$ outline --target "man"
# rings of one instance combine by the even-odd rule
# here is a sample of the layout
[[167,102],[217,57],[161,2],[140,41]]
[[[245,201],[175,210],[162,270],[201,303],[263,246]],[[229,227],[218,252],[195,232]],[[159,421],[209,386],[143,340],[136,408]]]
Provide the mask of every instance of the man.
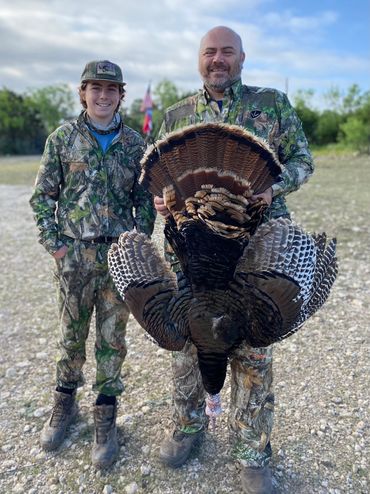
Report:
[[56,385],[53,410],[41,433],[41,446],[48,451],[58,448],[63,441],[68,426],[76,417],[76,389],[84,383],[82,368],[86,358],[85,345],[93,312],[95,307],[96,329],[95,355],[96,359],[96,378],[94,389],[98,394],[94,408],[95,438],[92,453],[92,464],[99,469],[113,464],[119,449],[116,430],[117,398],[122,392],[121,369],[126,353],[125,333],[129,310],[120,298],[109,275],[107,260],[107,253],[112,242],[116,241],[122,232],[133,228],[150,235],[154,228],[155,214],[151,195],[138,184],[140,161],[145,145],[139,134],[123,124],[118,110],[125,93],[122,71],[118,65],[105,60],[89,62],[83,71],[79,90],[80,100],[84,109],[77,120],[64,124],[52,133],[47,140],[33,194],[30,201],[40,233],[39,241],[56,261],[56,277],[59,299],[60,323],[59,358],[56,365]]
[[[253,196],[254,201],[260,197],[269,205],[264,220],[281,216],[290,217],[285,201],[285,195],[299,188],[313,172],[313,164],[301,123],[285,95],[278,90],[241,85],[241,71],[245,57],[240,36],[227,27],[219,26],[210,30],[201,40],[199,54],[199,71],[204,84],[203,90],[174,105],[166,111],[161,134],[198,122],[219,122],[239,125],[263,139],[273,148],[284,167],[280,182],[260,194]],[[271,473],[268,466],[271,456],[270,437],[273,423],[274,397],[272,389],[272,348],[252,348],[245,345],[238,348],[230,358],[231,374],[231,396],[229,424],[233,446],[232,455],[242,463],[242,485],[245,493],[269,493],[272,489]],[[195,347],[189,343],[182,352],[174,353],[173,366],[174,392],[173,396],[175,429],[162,443],[160,453],[162,461],[169,466],[178,467],[186,461],[193,447],[202,437],[207,425],[205,410],[204,391],[198,366]],[[175,271],[179,271],[180,266],[170,247],[166,244],[166,256]],[[154,201],[157,211],[165,217],[169,214],[162,198],[156,197]]]

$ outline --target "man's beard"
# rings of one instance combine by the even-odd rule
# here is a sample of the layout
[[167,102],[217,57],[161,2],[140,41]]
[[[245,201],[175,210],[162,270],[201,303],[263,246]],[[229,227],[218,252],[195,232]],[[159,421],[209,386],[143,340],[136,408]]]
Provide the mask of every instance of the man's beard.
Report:
[[227,88],[234,84],[239,78],[240,80],[240,73],[233,78],[228,78],[227,80],[216,82],[212,82],[207,79],[204,79],[204,85],[208,88],[212,90],[222,92]]
[[240,79],[242,66],[240,66],[238,72],[233,75],[230,75],[227,79],[218,81],[212,81],[207,77],[203,78],[204,85],[208,88],[215,91],[219,92],[223,92],[224,90],[232,85],[238,80]]

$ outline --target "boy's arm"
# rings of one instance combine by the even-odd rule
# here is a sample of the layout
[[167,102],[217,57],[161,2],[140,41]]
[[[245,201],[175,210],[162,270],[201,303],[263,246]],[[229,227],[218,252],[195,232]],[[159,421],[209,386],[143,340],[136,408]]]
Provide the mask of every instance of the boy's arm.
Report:
[[62,180],[62,170],[60,158],[54,136],[50,135],[47,140],[35,184],[34,190],[30,199],[30,203],[39,232],[39,241],[49,253],[53,255],[62,248],[64,244],[58,237],[58,227],[55,215],[59,194],[60,185]]

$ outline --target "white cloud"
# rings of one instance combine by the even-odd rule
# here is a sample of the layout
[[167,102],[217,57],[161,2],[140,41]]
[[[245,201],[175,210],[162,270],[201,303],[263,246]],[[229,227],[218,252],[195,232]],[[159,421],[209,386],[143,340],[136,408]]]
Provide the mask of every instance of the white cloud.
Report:
[[279,27],[285,30],[289,30],[296,33],[301,33],[304,31],[315,31],[319,29],[324,28],[333,24],[337,21],[338,17],[337,13],[333,11],[324,11],[315,16],[300,16],[294,15],[290,10],[280,12],[270,12],[265,17],[265,21],[268,25],[279,29]]
[[229,25],[241,35],[247,55],[243,76],[246,83],[276,87],[284,90],[287,77],[291,87],[307,87],[307,81],[320,90],[334,84],[347,85],[364,80],[367,62],[354,54],[338,51],[329,51],[323,43],[338,19],[338,12],[324,10],[305,16],[296,14],[299,5],[292,11],[277,11],[277,0],[225,0],[218,2],[211,0],[186,1],[182,0],[157,0],[153,2],[141,0],[111,0],[105,3],[97,0],[75,2],[71,0],[13,0],[0,0],[0,85],[20,92],[29,87],[36,87],[64,82],[75,88],[85,63],[93,59],[108,58],[122,66],[127,83],[127,104],[143,96],[149,80],[155,86],[162,78],[168,78],[184,90],[197,89],[200,85],[197,69],[197,55],[199,40],[207,30],[216,25]]

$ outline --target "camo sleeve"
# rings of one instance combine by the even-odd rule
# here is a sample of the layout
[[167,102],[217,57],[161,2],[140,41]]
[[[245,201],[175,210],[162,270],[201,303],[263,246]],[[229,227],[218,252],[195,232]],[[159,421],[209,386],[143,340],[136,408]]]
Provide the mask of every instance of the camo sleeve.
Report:
[[33,193],[30,199],[30,203],[39,232],[39,241],[51,255],[54,253],[64,244],[58,239],[58,228],[55,215],[57,203],[59,195],[59,190],[62,179],[62,170],[55,133],[49,136],[46,142],[45,147],[40,166],[37,176]]
[[284,93],[278,91],[277,102],[277,108],[280,115],[280,141],[278,150],[279,158],[284,167],[284,171],[281,176],[282,180],[278,183],[273,185],[273,196],[286,195],[298,189],[301,185],[307,181],[314,171],[314,164],[302,126],[300,119]]

